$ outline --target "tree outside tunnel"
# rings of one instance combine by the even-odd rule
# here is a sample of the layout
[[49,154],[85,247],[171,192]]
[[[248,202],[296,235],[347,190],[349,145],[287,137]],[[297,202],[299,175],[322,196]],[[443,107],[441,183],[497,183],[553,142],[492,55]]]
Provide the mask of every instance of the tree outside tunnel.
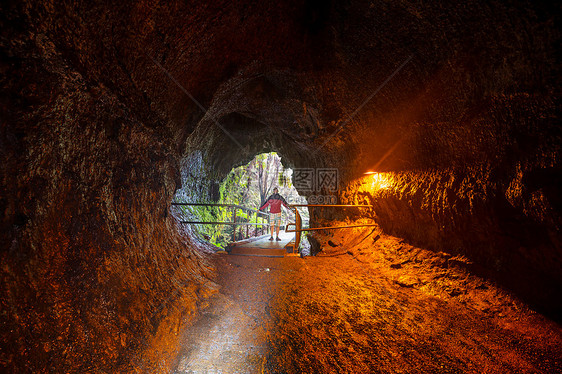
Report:
[[[293,183],[293,170],[283,166],[280,156],[275,152],[257,154],[249,163],[232,169],[224,179],[218,185],[218,197],[213,200],[213,191],[209,191],[208,202],[220,204],[233,204],[255,209],[259,208],[273,192],[274,187],[279,187],[279,193],[286,199],[289,204],[307,204],[306,198],[300,195]],[[232,222],[232,209],[220,206],[177,206],[182,219],[191,218],[198,221],[209,222]],[[234,227],[225,225],[213,225],[195,224],[195,231],[201,236],[218,247],[223,248],[232,241]],[[253,213],[237,209],[237,222],[252,222],[256,219]],[[176,194],[176,202],[188,202],[186,196],[189,191],[179,190]],[[254,226],[249,226],[248,231],[249,236],[256,236],[263,231]],[[301,217],[306,223],[309,219],[308,208],[300,208]],[[189,176],[185,183],[187,188],[197,182],[194,177]],[[284,214],[283,223],[294,220],[293,214]]]

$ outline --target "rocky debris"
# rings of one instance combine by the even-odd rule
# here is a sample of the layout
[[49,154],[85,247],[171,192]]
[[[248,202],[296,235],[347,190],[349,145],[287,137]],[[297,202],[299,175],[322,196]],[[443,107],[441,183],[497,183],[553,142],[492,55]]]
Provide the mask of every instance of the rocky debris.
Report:
[[[414,288],[422,293],[444,299],[453,298],[468,305],[473,305],[483,311],[486,299],[499,297],[509,301],[501,308],[510,308],[512,303],[506,295],[497,296],[497,289],[491,286],[490,282],[471,273],[470,260],[460,255],[454,256],[446,252],[434,252],[411,245],[400,239],[381,233],[378,241],[371,246],[360,245],[355,247],[350,247],[345,252],[331,253],[339,258],[350,257],[368,267],[376,267],[377,271],[392,279],[394,283],[402,288]],[[357,241],[352,235],[363,235],[359,232],[345,232],[342,230],[324,235],[316,233],[313,239],[326,248],[332,248],[327,244],[328,240],[336,241],[344,246]],[[331,257],[326,254],[318,254],[322,257]]]
[[418,277],[410,275],[400,275],[395,281],[395,283],[402,287],[406,287],[410,288],[414,287],[420,283],[420,281]]
[[[417,278],[430,278],[433,270],[428,267],[411,268],[413,279],[400,286],[394,280],[397,270],[389,270],[386,262],[359,262],[349,255],[336,258],[311,257],[305,263],[285,262],[275,289],[276,294],[271,300],[270,314],[276,328],[270,334],[271,353],[267,356],[264,373],[334,372],[357,373],[399,372],[404,373],[517,372],[534,371],[540,373],[555,372],[562,356],[562,331],[559,326],[524,308],[514,308],[512,299],[491,285],[491,292],[458,294],[465,287],[463,278],[450,279],[450,291],[437,295],[430,294],[422,283],[415,284]],[[381,242],[390,247],[396,239],[382,235]],[[380,246],[377,251],[385,250]]]
[[459,296],[460,295],[466,292],[461,289],[457,287],[453,287],[455,288],[447,289],[447,291],[451,297]]
[[447,266],[451,267],[454,266],[458,266],[466,268],[473,264],[474,263],[464,256],[460,255],[459,255],[460,256],[451,257],[447,259]]

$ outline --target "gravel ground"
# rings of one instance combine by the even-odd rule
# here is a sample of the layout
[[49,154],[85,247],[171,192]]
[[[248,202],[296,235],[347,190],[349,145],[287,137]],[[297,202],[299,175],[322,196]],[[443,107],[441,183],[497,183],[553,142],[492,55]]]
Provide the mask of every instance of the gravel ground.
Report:
[[186,332],[184,352],[175,373],[553,373],[562,372],[562,327],[532,311],[524,304],[490,282],[473,275],[467,270],[471,261],[444,253],[436,253],[411,246],[398,239],[363,229],[316,237],[325,250],[314,257],[270,258],[224,255],[217,255],[218,281],[222,290],[211,299],[194,326]]

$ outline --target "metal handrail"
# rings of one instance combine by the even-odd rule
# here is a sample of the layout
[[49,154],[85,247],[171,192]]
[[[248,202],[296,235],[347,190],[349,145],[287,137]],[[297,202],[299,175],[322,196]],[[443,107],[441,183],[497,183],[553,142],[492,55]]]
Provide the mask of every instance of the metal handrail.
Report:
[[[344,226],[336,226],[313,228],[302,228],[302,220],[300,214],[297,209],[299,207],[308,207],[306,208],[315,207],[354,207],[363,208],[374,207],[371,205],[362,205],[340,204],[335,204],[331,205],[327,204],[294,204],[290,206],[294,208],[295,216],[295,222],[287,224],[285,232],[295,232],[295,244],[293,249],[293,253],[296,251],[298,254],[301,238],[301,231],[315,231],[331,229],[352,228],[359,227],[378,226],[375,224],[352,225]],[[295,226],[295,230],[288,230],[287,228],[290,226]]]
[[[310,228],[300,229],[290,230],[286,230],[286,232],[292,232],[313,231],[317,231],[331,229],[353,228],[360,227],[379,226],[376,224],[360,224],[362,225],[357,225],[337,226],[332,226],[324,227]],[[296,223],[288,223],[287,226],[294,225],[296,226]]]
[[[188,203],[172,202],[171,205],[176,206],[214,206],[232,208],[232,222],[216,222],[194,221],[180,221],[180,223],[185,224],[201,224],[224,225],[229,225],[233,226],[233,241],[236,241],[236,226],[246,226],[246,237],[250,236],[249,235],[249,230],[248,230],[250,226],[262,226],[262,234],[263,232],[263,226],[269,225],[269,222],[265,223],[264,222],[260,223],[258,221],[258,217],[262,219],[266,217],[269,218],[269,213],[265,212],[255,209],[242,206],[235,204],[206,203]],[[255,213],[255,222],[236,222],[237,217],[236,212],[237,209],[241,209],[241,210]]]
[[171,205],[180,206],[212,206],[227,207],[236,208],[249,211],[257,212],[263,214],[269,214],[260,210],[246,207],[235,204],[230,204],[208,203],[186,203],[172,202]]
[[[180,206],[215,206],[233,208],[233,222],[214,222],[192,221],[180,221],[180,223],[189,224],[203,224],[226,225],[234,226],[233,235],[233,241],[236,241],[236,226],[246,226],[246,236],[248,236],[248,230],[249,226],[266,226],[270,223],[257,223],[259,215],[270,217],[270,213],[264,212],[256,209],[244,207],[236,204],[202,203],[184,203],[172,202],[171,205]],[[290,222],[286,224],[285,232],[295,232],[295,244],[292,252],[298,252],[301,239],[301,232],[306,231],[313,231],[348,228],[376,226],[376,224],[350,225],[344,226],[335,226],[311,228],[302,228],[302,219],[297,208],[302,207],[312,208],[317,207],[342,207],[347,208],[351,207],[362,208],[369,208],[374,206],[372,205],[333,204],[293,204],[289,206],[294,210],[295,218],[295,222]],[[256,222],[236,222],[236,209],[251,211],[256,213]],[[295,230],[289,230],[288,226],[295,226]],[[265,217],[259,217],[263,219]]]
[[212,222],[194,221],[180,221],[180,223],[185,224],[203,224],[224,225],[245,226],[261,226],[268,225],[268,223],[243,222],[235,222],[237,223],[231,222],[216,222],[210,221]]
[[363,205],[343,204],[291,204],[292,207],[373,207],[373,205]]

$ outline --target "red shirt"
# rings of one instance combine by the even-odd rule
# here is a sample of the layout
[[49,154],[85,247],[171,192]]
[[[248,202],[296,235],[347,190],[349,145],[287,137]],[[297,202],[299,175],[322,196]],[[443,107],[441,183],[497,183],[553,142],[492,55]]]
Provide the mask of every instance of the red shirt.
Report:
[[287,208],[290,208],[289,207],[285,200],[282,196],[277,193],[275,193],[269,197],[262,207],[260,207],[260,210],[263,210],[269,206],[270,206],[270,213],[280,213],[281,211],[281,205],[283,205]]

